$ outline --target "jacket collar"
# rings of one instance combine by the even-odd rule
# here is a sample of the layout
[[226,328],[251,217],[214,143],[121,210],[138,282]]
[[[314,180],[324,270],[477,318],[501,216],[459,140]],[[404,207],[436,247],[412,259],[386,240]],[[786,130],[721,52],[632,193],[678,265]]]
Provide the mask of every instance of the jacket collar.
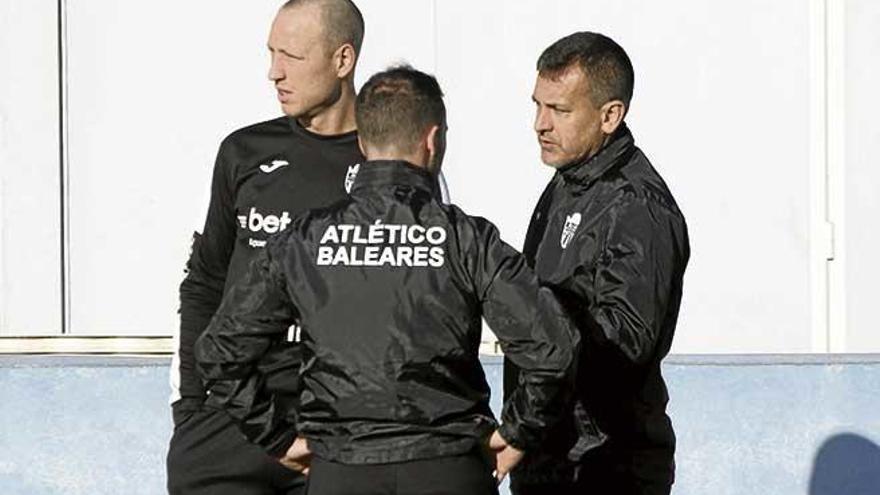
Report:
[[635,149],[634,138],[624,122],[612,136],[610,141],[596,154],[590,157],[562,167],[558,171],[566,182],[587,186],[616,166],[627,161]]
[[402,160],[375,160],[366,162],[360,167],[352,189],[352,193],[368,189],[373,189],[383,186],[409,186],[426,192],[436,198],[440,197],[439,187],[437,178],[429,172],[422,168]]

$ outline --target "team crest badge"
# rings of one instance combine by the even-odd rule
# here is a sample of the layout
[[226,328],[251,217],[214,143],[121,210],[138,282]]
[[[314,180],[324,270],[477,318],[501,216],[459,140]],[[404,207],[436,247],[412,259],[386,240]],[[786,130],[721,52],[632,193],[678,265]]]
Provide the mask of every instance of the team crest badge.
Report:
[[345,189],[347,193],[350,193],[355,180],[360,168],[360,164],[356,164],[349,167],[346,174],[344,184]]
[[565,249],[573,238],[576,231],[581,221],[581,213],[574,213],[566,217],[566,220],[563,229],[560,243],[562,248]]

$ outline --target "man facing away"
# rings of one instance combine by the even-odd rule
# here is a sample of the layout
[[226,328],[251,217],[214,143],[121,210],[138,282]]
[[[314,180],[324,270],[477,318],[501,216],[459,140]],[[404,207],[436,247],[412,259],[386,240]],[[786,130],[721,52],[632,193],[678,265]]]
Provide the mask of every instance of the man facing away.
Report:
[[[255,414],[264,418],[264,429],[250,432],[275,455],[284,455],[284,447],[292,444],[284,461],[309,467],[309,494],[497,494],[496,484],[523,455],[540,444],[548,426],[556,422],[568,395],[579,337],[549,289],[540,287],[522,255],[500,240],[496,228],[485,219],[468,216],[455,206],[440,204],[436,178],[445,150],[446,114],[439,85],[433,77],[404,66],[374,75],[359,92],[356,112],[360,143],[366,156],[349,198],[295,218],[287,231],[275,237],[226,296],[212,323],[196,345],[199,367],[211,385],[209,402],[230,408],[248,408],[254,401],[240,390],[253,376],[262,355],[298,320],[300,335],[308,356],[301,371],[303,389],[299,404],[288,416],[265,414],[259,405]],[[521,371],[521,384],[510,392],[498,426],[489,407],[489,389],[478,357],[482,316],[490,323],[508,357]],[[308,456],[298,433],[314,456],[309,465]],[[292,414],[298,431],[289,424]]]
[[[238,130],[222,141],[214,169],[210,203],[203,232],[195,236],[187,275],[180,288],[181,325],[177,352],[172,367],[174,430],[167,459],[168,489],[171,494],[248,495],[303,492],[304,482],[302,476],[286,468],[244,439],[236,421],[224,411],[204,407],[205,393],[195,367],[193,345],[214,314],[228,285],[240,278],[250,260],[263,250],[269,236],[288,228],[293,217],[307,209],[329,204],[346,196],[346,187],[363,158],[357,145],[354,112],[354,71],[364,32],[363,18],[355,5],[347,0],[290,0],[279,9],[271,28],[268,45],[271,61],[269,73],[285,116]],[[286,368],[298,369],[296,349],[280,348],[263,359],[260,385],[271,384]]]
[[[661,362],[670,349],[681,299],[683,275],[690,254],[686,223],[667,186],[635,143],[624,121],[633,91],[633,68],[627,55],[617,43],[599,33],[581,32],[560,39],[544,51],[537,62],[538,74],[533,96],[537,109],[535,125],[543,162],[557,171],[537,204],[525,239],[524,254],[543,284],[551,284],[580,329],[582,342],[574,403],[539,452],[530,452],[512,474],[512,489],[516,495],[592,493],[621,495],[636,494],[668,494],[673,481],[675,436],[665,408],[669,398],[661,372]],[[505,368],[505,391],[515,393],[519,375],[516,363],[508,358]],[[600,445],[583,441],[596,436],[596,425],[608,438]]]

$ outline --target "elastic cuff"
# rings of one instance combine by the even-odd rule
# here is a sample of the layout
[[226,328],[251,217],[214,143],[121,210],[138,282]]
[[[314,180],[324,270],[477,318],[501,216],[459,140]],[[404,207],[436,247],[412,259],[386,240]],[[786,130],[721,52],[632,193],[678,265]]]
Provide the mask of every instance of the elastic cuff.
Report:
[[284,457],[284,456],[297,437],[297,432],[292,428],[282,430],[280,434],[273,440],[264,446],[269,456],[278,459]]
[[507,442],[507,444],[521,451],[527,451],[528,447],[517,430],[508,423],[504,423],[498,428],[498,432],[503,439]]

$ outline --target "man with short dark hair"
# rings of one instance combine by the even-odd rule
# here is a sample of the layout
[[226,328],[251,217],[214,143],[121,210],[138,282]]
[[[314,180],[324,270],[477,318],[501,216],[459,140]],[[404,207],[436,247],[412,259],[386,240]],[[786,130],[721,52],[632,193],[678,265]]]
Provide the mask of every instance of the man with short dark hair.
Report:
[[[262,356],[295,320],[308,355],[301,372],[303,388],[298,407],[291,411],[299,431],[292,429],[284,417],[266,416],[263,431],[254,433],[268,444],[294,444],[284,461],[309,471],[309,495],[342,494],[496,494],[496,485],[526,452],[540,445],[549,425],[556,422],[571,390],[571,372],[578,343],[576,331],[549,289],[540,286],[521,254],[500,240],[496,228],[484,219],[467,215],[455,206],[441,204],[436,181],[445,149],[446,113],[436,79],[406,66],[375,74],[358,94],[356,116],[361,146],[367,158],[347,200],[296,217],[288,230],[272,239],[241,280],[227,294],[213,321],[196,346],[200,370],[211,383],[211,399],[234,409],[250,401],[238,391],[251,380]],[[489,389],[478,357],[482,316],[490,323],[508,357],[521,371],[521,383],[509,393],[498,427],[489,406]]]
[[[660,363],[670,349],[681,299],[683,275],[690,254],[686,223],[667,186],[635,143],[624,121],[632,96],[634,75],[631,63],[623,49],[608,36],[582,31],[560,39],[544,51],[537,63],[538,74],[533,96],[537,109],[535,125],[543,162],[557,170],[536,206],[525,240],[524,253],[542,283],[551,284],[581,331],[582,342],[574,402],[539,452],[530,452],[512,474],[512,489],[516,495],[551,494],[668,494],[673,481],[675,437],[666,410],[668,398]],[[515,362],[505,360],[505,391],[514,391],[520,375]]]
[[[203,232],[195,235],[186,278],[180,286],[180,332],[172,367],[174,430],[167,458],[168,489],[171,494],[242,495],[295,494],[304,491],[304,478],[246,440],[242,433],[260,418],[242,416],[235,410],[222,410],[205,402],[205,391],[195,367],[193,346],[219,305],[223,294],[244,272],[247,265],[263,249],[269,236],[288,228],[293,217],[303,211],[342,199],[362,158],[356,141],[354,72],[364,33],[363,18],[350,0],[290,0],[276,14],[267,43],[271,60],[269,75],[285,116],[236,130],[222,142],[214,168],[210,202]],[[289,395],[296,396],[296,384],[278,377],[297,374],[299,359],[297,347],[279,341],[260,363],[261,372],[247,388],[256,401],[261,390],[281,382],[293,388]],[[263,403],[265,415],[291,404]]]

